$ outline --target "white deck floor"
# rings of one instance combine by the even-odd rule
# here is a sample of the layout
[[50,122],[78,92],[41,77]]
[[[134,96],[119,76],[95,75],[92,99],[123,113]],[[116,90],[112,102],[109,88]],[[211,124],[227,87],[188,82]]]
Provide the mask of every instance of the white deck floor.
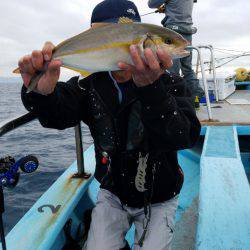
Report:
[[[213,120],[209,121],[208,118],[207,109],[206,105],[202,104],[201,103],[200,110],[196,113],[202,125],[215,125],[219,126],[236,124],[241,125],[250,125],[250,90],[238,90],[226,99],[226,100],[211,104]],[[233,103],[238,102],[242,104],[229,104],[233,102]]]

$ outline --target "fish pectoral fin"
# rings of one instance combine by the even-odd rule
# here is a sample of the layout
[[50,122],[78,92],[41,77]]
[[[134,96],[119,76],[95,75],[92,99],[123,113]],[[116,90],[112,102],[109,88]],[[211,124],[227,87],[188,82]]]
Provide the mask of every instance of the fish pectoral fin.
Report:
[[20,72],[20,68],[16,68],[13,72],[13,73],[18,74],[22,73]]
[[84,77],[86,77],[92,74],[92,72],[90,72],[82,70],[77,69],[67,66],[62,66],[62,67],[75,71],[79,73]]

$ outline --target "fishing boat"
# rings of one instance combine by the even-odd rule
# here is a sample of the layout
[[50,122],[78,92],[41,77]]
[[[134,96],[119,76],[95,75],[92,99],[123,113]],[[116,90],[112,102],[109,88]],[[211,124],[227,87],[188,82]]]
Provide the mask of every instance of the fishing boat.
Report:
[[[250,249],[250,187],[249,183],[250,177],[250,103],[246,102],[250,100],[250,83],[244,83],[226,99],[219,101],[218,89],[214,64],[212,60],[214,90],[217,102],[210,104],[209,89],[201,49],[208,49],[213,52],[211,45],[191,48],[197,51],[202,74],[202,79],[206,96],[206,104],[202,105],[197,113],[202,125],[200,139],[194,148],[178,152],[179,161],[185,174],[185,180],[179,199],[179,203],[176,216],[176,226],[172,249],[197,249],[201,250],[220,249]],[[95,205],[99,188],[99,184],[93,177],[95,169],[95,155],[93,145],[83,153],[80,123],[75,129],[77,159],[42,196],[30,209],[7,235],[6,240],[7,249],[14,250],[22,250],[75,249],[71,246],[79,240],[79,235],[84,235],[88,227],[88,218],[89,212]],[[29,113],[8,121],[0,123],[0,137],[12,131],[31,122],[37,118],[33,114]],[[126,237],[132,250],[134,242],[133,237],[135,228],[132,226]]]

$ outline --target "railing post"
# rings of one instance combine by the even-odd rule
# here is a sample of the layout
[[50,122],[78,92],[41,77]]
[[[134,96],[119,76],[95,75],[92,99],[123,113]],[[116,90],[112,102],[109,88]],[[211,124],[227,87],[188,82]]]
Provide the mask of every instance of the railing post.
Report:
[[82,138],[82,134],[80,122],[75,128],[75,137],[76,147],[77,165],[78,172],[77,174],[78,176],[82,176],[83,175],[85,171],[84,170],[84,160],[83,151]]
[[83,147],[82,138],[81,124],[80,123],[76,126],[75,127],[75,135],[76,147],[77,163],[77,167],[78,171],[74,176],[74,178],[83,178],[87,179],[92,175],[85,172],[84,161]]
[[213,74],[214,85],[215,91],[216,102],[220,101],[219,100],[219,94],[216,78],[216,73],[215,60],[213,47],[211,45],[207,47],[210,50],[211,54],[211,63]]
[[199,66],[200,62],[199,53],[197,55],[196,71],[196,78],[198,79],[199,68],[200,64]]
[[219,95],[217,83],[216,78],[216,73],[215,60],[213,47],[210,45],[206,46],[198,46],[201,50],[201,48],[208,49],[210,50],[211,56],[209,72],[211,73],[211,69],[213,72],[213,76],[214,86],[214,90],[216,101],[217,103],[219,100]]
[[200,48],[198,47],[192,46],[188,46],[188,49],[195,50],[197,51],[199,60],[200,60],[200,65],[201,69],[202,77],[204,88],[205,95],[206,99],[207,107],[208,116],[209,120],[212,120],[212,114],[211,105],[210,101],[208,88],[206,75],[205,72],[204,63]]

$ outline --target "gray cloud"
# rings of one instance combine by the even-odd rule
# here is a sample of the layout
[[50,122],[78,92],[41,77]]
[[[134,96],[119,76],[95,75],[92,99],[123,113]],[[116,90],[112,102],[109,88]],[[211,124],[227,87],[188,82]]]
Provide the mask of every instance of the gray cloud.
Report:
[[[15,0],[10,1],[6,0],[1,0],[0,5],[0,22],[1,26],[0,33],[0,51],[1,55],[0,64],[0,76],[10,76],[12,71],[16,66],[19,58],[35,49],[40,49],[45,41],[50,40],[56,44],[69,37],[81,32],[89,27],[89,23],[91,12],[95,5],[101,1],[95,0],[90,1],[76,0],[57,0],[51,1],[47,0],[41,1],[35,0],[25,0],[21,1]],[[205,1],[199,0],[197,4],[195,4],[193,16],[194,20],[194,25],[198,27],[198,32],[194,37],[194,44],[212,44],[216,47],[225,48],[232,48],[245,51],[250,49],[250,36],[248,32],[248,27],[250,23],[250,2],[246,0],[231,1],[225,0],[209,0]],[[153,11],[147,8],[147,0],[134,0],[141,14]],[[164,15],[154,14],[143,18],[144,22],[159,24]],[[242,65],[250,67],[249,60],[247,57],[230,64],[233,66]]]

